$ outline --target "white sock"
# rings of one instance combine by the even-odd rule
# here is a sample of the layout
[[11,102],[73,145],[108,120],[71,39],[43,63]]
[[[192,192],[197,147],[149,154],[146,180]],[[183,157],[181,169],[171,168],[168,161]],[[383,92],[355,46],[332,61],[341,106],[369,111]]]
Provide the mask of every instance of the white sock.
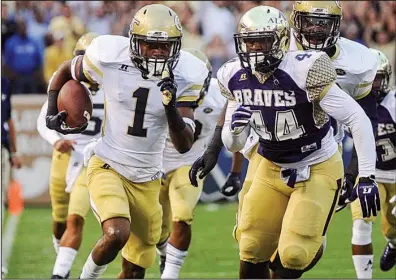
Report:
[[179,275],[179,272],[186,256],[188,252],[186,251],[182,251],[176,248],[170,244],[168,244],[166,248],[166,262],[164,271],[162,275],[161,274],[161,279],[178,279]]
[[63,277],[64,279],[71,269],[73,263],[77,254],[77,252],[75,249],[67,247],[60,247],[58,253],[55,264],[53,270],[53,275],[57,275]]
[[56,254],[58,254],[60,245],[60,239],[57,239],[53,234],[52,237],[53,244]]
[[160,256],[166,256],[166,249],[168,244],[168,240],[170,239],[168,239],[160,245],[157,245],[156,248],[157,254]]
[[371,279],[372,277],[373,263],[373,255],[353,255],[353,261],[356,273],[358,279]]
[[86,261],[86,262],[83,267],[82,272],[80,276],[80,279],[96,279],[100,277],[103,274],[107,267],[107,265],[105,265],[99,266],[95,264],[92,258],[92,254],[91,252]]

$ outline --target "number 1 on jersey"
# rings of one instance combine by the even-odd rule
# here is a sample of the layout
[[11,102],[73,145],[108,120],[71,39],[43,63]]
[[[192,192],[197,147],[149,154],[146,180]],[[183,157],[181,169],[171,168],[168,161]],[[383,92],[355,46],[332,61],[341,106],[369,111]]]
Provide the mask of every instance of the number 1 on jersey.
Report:
[[126,134],[139,137],[147,137],[147,128],[143,128],[144,118],[149,93],[150,89],[148,88],[139,87],[138,89],[134,91],[132,97],[136,98],[136,102],[135,109],[133,124],[132,126],[128,126],[128,130]]

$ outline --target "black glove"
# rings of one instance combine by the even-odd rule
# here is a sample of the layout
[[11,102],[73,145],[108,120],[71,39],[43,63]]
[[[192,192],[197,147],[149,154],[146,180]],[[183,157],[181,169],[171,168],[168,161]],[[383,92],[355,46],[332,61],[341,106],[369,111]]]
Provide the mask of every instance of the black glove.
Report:
[[198,178],[202,179],[216,166],[219,154],[220,154],[223,144],[221,139],[221,135],[222,127],[217,125],[216,127],[214,135],[210,144],[202,156],[197,159],[193,164],[189,172],[189,177],[190,181],[193,186],[198,187],[198,183],[196,178],[198,171],[201,171]]
[[355,201],[358,197],[360,201],[361,211],[362,209],[363,218],[369,217],[372,215],[377,217],[377,212],[379,212],[381,208],[380,205],[380,199],[378,186],[375,180],[375,176],[371,175],[373,176],[368,177],[364,177],[360,178],[358,183],[353,190],[349,199],[351,201]]
[[178,85],[177,84],[174,80],[174,76],[172,71],[170,69],[169,71],[165,70],[163,72],[161,81],[156,85],[161,88],[160,89],[161,93],[162,91],[163,100],[163,104],[164,106],[168,106],[175,107],[176,103],[176,94]]
[[47,115],[46,118],[46,125],[49,129],[54,130],[62,134],[75,134],[83,132],[87,127],[88,126],[88,122],[85,124],[79,127],[73,128],[68,127],[68,126],[65,122],[65,120],[67,115],[66,111],[61,111],[63,112],[60,112],[55,115]]
[[337,208],[336,209],[336,213],[340,211],[346,207],[351,201],[349,199],[352,193],[355,183],[356,178],[353,175],[346,173],[344,177],[344,180],[339,199]]
[[225,184],[223,186],[220,190],[221,193],[226,196],[232,196],[234,195],[241,189],[240,174],[239,172],[232,172],[228,174]]

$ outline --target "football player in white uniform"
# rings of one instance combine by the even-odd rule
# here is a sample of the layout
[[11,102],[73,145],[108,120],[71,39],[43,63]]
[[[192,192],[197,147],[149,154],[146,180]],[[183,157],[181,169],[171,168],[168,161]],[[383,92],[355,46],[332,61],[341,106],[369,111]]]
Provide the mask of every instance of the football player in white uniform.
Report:
[[[371,92],[372,84],[377,70],[377,60],[367,47],[345,38],[339,38],[339,29],[342,16],[341,1],[296,1],[293,7],[291,18],[293,25],[290,50],[305,49],[322,50],[328,54],[336,70],[337,76],[337,85],[358,102],[370,119],[374,131],[376,131],[377,121],[377,114],[375,97]],[[358,200],[351,204],[353,221],[352,238],[352,248],[353,260],[356,272],[358,278],[372,278],[373,252],[371,238],[372,222],[375,217],[363,217]],[[346,206],[350,192],[355,184],[358,173],[357,155],[354,148],[349,166],[346,168],[343,188],[337,212]],[[332,120],[332,124],[335,130],[335,137],[341,148],[344,133],[343,125]]]
[[229,98],[222,138],[224,145],[233,153],[243,149],[253,128],[260,137],[258,152],[262,157],[255,173],[251,187],[244,197],[238,223],[240,234],[240,278],[269,278],[268,264],[273,252],[278,250],[270,267],[280,278],[299,278],[312,262],[321,246],[337,204],[343,176],[343,164],[330,122],[330,116],[349,127],[355,139],[359,163],[359,180],[351,195],[350,200],[360,199],[364,217],[375,216],[380,209],[378,187],[374,179],[375,165],[374,135],[367,116],[354,100],[335,84],[337,76],[329,56],[325,52],[307,51],[289,51],[290,35],[289,23],[280,11],[272,7],[260,6],[250,10],[243,15],[238,26],[238,32],[234,37],[239,60],[233,59],[221,67],[217,75],[222,93]]
[[[80,188],[79,184],[71,195],[69,190],[74,184],[68,184],[69,188],[67,192],[67,178],[71,179],[69,175],[73,169],[71,165],[70,156],[72,153],[75,160],[78,155],[82,155],[82,150],[87,143],[100,132],[101,118],[100,106],[103,112],[103,103],[104,99],[103,94],[89,84],[85,84],[89,89],[93,96],[95,109],[95,116],[91,121],[91,123],[95,122],[96,125],[92,127],[82,135],[69,135],[65,136],[47,128],[45,118],[47,110],[47,102],[43,105],[39,116],[37,120],[37,130],[44,139],[54,147],[51,164],[50,181],[50,192],[53,222],[53,244],[57,255],[59,255],[59,245],[66,229],[66,222],[68,225],[68,233],[69,237],[63,239],[63,247],[68,247],[69,238],[73,238],[78,243],[73,243],[72,247],[77,250],[80,245],[82,236],[83,219],[89,209],[89,200],[82,204],[84,199],[81,194],[78,194],[79,190],[88,196],[88,190],[84,187]],[[99,34],[93,33],[87,33],[79,38],[74,49],[73,54],[75,56],[83,54],[90,43]],[[77,161],[75,170],[80,170],[82,166],[82,161]],[[81,199],[77,198],[81,196]]]
[[192,164],[203,152],[208,142],[211,137],[216,124],[213,120],[217,119],[227,99],[221,95],[216,78],[211,80],[212,69],[209,61],[205,55],[201,51],[194,49],[184,49],[204,62],[207,66],[209,73],[200,94],[200,99],[194,112],[194,116],[196,127],[194,137],[194,143],[190,151],[184,154],[178,154],[168,135],[163,157],[163,167],[164,171],[163,184],[160,194],[160,201],[163,210],[162,229],[160,241],[156,248],[161,260],[160,267],[161,279],[177,279],[182,265],[187,254],[191,239],[191,227],[193,220],[195,207],[199,199],[203,186],[203,180],[198,180],[198,188],[192,188],[188,176],[188,172]]
[[80,128],[68,128],[64,121],[66,113],[57,111],[56,103],[59,90],[68,80],[73,79],[101,85],[105,96],[105,119],[102,126],[102,136],[93,148],[94,154],[89,160],[87,172],[87,181],[92,207],[102,226],[103,235],[87,259],[80,278],[99,278],[108,264],[114,259],[122,248],[122,270],[118,278],[144,278],[145,270],[154,263],[156,253],[155,246],[159,241],[161,230],[162,210],[159,202],[160,182],[163,152],[168,129],[172,142],[179,153],[189,152],[193,142],[195,128],[193,108],[208,73],[206,65],[190,53],[181,51],[182,28],[178,17],[172,9],[160,4],[153,4],[142,7],[135,15],[130,26],[129,38],[118,36],[105,35],[95,38],[87,49],[84,56],[79,56],[61,66],[54,78],[49,89],[47,120],[47,127],[66,133],[80,132],[86,125]]
[[378,127],[376,139],[377,151],[376,176],[379,186],[383,213],[381,219],[381,224],[382,232],[387,242],[386,246],[380,260],[380,268],[384,271],[389,271],[395,266],[396,262],[396,169],[396,88],[389,86],[390,75],[393,73],[388,59],[381,50],[370,49],[377,57],[379,61],[379,65],[376,77],[373,84],[373,91],[377,98],[378,110]]

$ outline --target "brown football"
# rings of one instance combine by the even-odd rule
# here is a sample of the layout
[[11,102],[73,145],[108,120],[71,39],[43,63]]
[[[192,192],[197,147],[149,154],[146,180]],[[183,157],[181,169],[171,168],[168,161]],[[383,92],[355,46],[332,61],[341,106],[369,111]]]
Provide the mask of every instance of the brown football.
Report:
[[61,89],[58,96],[57,102],[58,112],[66,111],[67,115],[65,122],[68,126],[72,128],[79,127],[83,125],[88,122],[92,115],[93,106],[89,90],[83,85],[79,82],[74,80],[69,80]]

